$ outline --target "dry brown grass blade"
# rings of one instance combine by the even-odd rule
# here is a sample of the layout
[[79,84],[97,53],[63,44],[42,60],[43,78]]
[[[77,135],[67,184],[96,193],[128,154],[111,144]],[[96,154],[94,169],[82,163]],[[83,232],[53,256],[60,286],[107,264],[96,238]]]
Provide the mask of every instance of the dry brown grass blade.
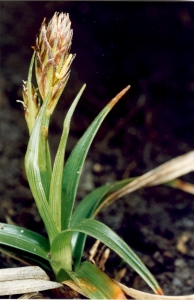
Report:
[[28,267],[15,268],[5,269],[1,269],[0,272],[0,296],[19,294],[28,293],[58,288],[62,287],[63,285],[56,282],[53,282],[49,281],[49,277],[47,275],[44,270],[37,266]]
[[23,280],[19,280],[9,281],[5,281],[0,283],[0,296],[11,295],[21,294],[25,293],[29,293],[38,291],[42,291],[46,290],[59,288],[63,286],[62,285],[56,282],[54,282],[43,280],[30,279],[27,279]]
[[175,188],[179,189],[183,191],[194,195],[194,185],[190,183],[186,182],[183,181],[179,179],[176,179],[168,183],[168,185],[174,188]]
[[47,299],[49,298],[45,298],[41,293],[34,292],[32,293],[28,293],[23,295],[18,298],[19,299]]
[[46,274],[44,270],[37,266],[29,266],[27,267],[9,268],[4,269],[0,269],[0,282],[11,281],[15,280],[32,279],[47,280],[48,282],[49,278],[47,274]]
[[132,192],[140,188],[149,186],[153,186],[165,183],[171,181],[192,171],[194,171],[194,151],[185,154],[177,157],[148,172],[145,174],[137,178],[118,191],[113,193],[106,198],[104,202],[100,205],[95,214],[97,214],[102,208],[107,206],[116,200],[127,194]]
[[157,295],[144,292],[139,291],[128,287],[116,281],[116,282],[126,294],[136,300],[194,300],[194,295],[177,296],[173,296]]

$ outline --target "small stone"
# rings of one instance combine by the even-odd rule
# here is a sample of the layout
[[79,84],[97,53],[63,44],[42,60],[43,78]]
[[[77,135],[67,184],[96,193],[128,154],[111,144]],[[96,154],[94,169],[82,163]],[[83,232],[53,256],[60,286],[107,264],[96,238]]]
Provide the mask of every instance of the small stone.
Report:
[[103,168],[101,167],[103,166],[98,163],[95,163],[93,166],[93,171],[97,172],[97,173],[101,172]]
[[173,285],[179,288],[183,287],[182,286],[182,283],[180,279],[176,277],[174,277],[172,283]]
[[189,268],[184,268],[182,272],[181,273],[181,279],[185,279],[185,280],[189,278],[191,276],[191,272]]
[[176,259],[174,263],[175,266],[177,267],[181,267],[182,268],[186,266],[186,265],[185,261],[181,258],[177,259]]

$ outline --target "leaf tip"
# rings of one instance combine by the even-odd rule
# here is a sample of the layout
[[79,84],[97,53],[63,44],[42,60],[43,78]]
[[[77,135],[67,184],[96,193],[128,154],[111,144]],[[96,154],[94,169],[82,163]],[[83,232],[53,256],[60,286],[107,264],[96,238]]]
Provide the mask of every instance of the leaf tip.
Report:
[[164,295],[164,293],[161,287],[158,287],[158,288],[154,290],[155,294],[160,295]]
[[129,84],[127,87],[126,87],[121,91],[110,101],[109,106],[111,108],[120,100],[131,87]]

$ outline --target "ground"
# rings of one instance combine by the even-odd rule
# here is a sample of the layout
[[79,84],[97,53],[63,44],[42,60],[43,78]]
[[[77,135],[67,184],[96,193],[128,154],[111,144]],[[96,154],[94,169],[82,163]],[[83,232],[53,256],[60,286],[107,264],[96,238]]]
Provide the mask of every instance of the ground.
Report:
[[[55,11],[69,12],[74,33],[73,42],[71,51],[77,55],[72,67],[71,76],[65,92],[60,101],[52,120],[50,138],[53,157],[57,148],[64,116],[73,98],[83,83],[87,83],[86,89],[73,118],[67,151],[68,155],[78,139],[97,114],[121,89],[130,84],[132,88],[109,115],[103,124],[93,143],[85,164],[78,196],[78,201],[96,186],[124,178],[138,176],[177,156],[193,150],[194,113],[194,4],[190,2],[175,3],[125,2],[8,2],[0,1],[0,36],[0,148],[0,222],[9,222],[35,230],[44,234],[44,229],[31,195],[25,175],[23,160],[28,140],[28,134],[21,105],[15,101],[21,98],[22,79],[26,79],[35,36],[44,17],[49,20]],[[193,196],[166,186],[158,186],[140,190],[124,197],[99,214],[98,218],[116,231],[136,252],[155,276],[167,295],[182,295],[194,293],[193,283],[194,279],[193,267],[194,263],[194,209]],[[149,287],[127,266],[122,265],[120,259],[112,253],[106,264],[106,271],[111,277],[122,268],[128,267],[122,282],[129,286],[149,292]],[[2,255],[0,261],[0,267],[14,267],[19,265],[16,261],[7,259]],[[187,175],[183,179],[192,183],[194,178],[192,173]],[[86,258],[89,249],[94,241],[89,239],[87,245]]]

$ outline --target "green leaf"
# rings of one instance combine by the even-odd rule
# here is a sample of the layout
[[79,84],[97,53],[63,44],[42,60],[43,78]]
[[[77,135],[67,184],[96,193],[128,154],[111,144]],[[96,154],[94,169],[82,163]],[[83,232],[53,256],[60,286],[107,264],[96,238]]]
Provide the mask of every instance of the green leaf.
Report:
[[51,251],[50,251],[52,259],[51,261],[51,265],[55,275],[57,275],[61,268],[72,270],[72,262],[73,264],[72,257],[72,248],[71,244],[72,236],[72,232],[68,231],[69,232],[66,232],[64,239],[61,240],[59,244],[58,242],[57,245],[54,241],[51,243]]
[[76,231],[84,233],[89,235],[99,240],[115,252],[139,274],[144,280],[153,290],[154,292],[159,294],[161,292],[161,288],[153,276],[143,263],[130,247],[112,230],[109,227],[98,221],[90,219],[85,219],[78,223],[75,227],[62,232],[54,239],[51,249],[51,253],[57,251],[62,245],[65,238],[69,231]]
[[[47,135],[41,134],[41,140],[39,150],[39,161],[41,177],[43,185],[44,190],[47,198],[48,198],[50,185],[51,173],[52,169],[51,167],[50,152],[48,143],[47,139]],[[28,95],[28,112],[29,116],[27,124],[28,124],[29,130],[29,134],[31,135],[36,119],[35,103],[34,102],[33,96],[31,90],[32,89],[31,84],[33,66],[34,62],[35,53],[34,51],[31,61],[29,69],[27,85]],[[49,117],[46,117],[47,124],[49,121]]]
[[[81,201],[80,202],[76,208],[73,214],[71,223],[71,227],[74,227],[76,223],[82,220],[82,219],[89,218],[93,217],[95,212],[98,207],[109,194],[114,192],[121,188],[134,179],[132,178],[128,178],[130,179],[125,179],[120,181],[111,183],[107,185],[102,186],[96,189],[90,193]],[[83,253],[86,238],[85,234],[77,232],[74,232],[72,238],[73,254],[74,262],[74,266],[75,270],[79,267]]]
[[48,201],[49,197],[50,186],[52,171],[51,162],[49,145],[48,140],[48,129],[50,118],[49,116],[45,115],[43,119],[42,124],[43,124],[40,133],[40,140],[38,145],[37,143],[37,147],[39,147],[38,158],[38,163],[40,172],[41,180],[42,185],[44,190],[47,201]]
[[38,150],[43,146],[41,143],[41,136],[44,135],[47,137],[48,131],[48,118],[45,113],[47,106],[48,101],[50,97],[49,98],[49,94],[48,97],[44,102],[39,113],[37,118],[29,141],[27,150],[25,158],[25,167],[28,180],[29,184],[41,217],[44,223],[50,240],[51,240],[56,236],[58,232],[54,222],[47,198],[45,192],[45,185],[42,180],[40,165],[39,166],[40,159],[47,160],[47,156],[43,154],[44,153]]
[[[116,283],[97,267],[94,265],[88,262],[84,262],[78,270],[77,272],[69,271],[70,270],[65,270],[72,279],[76,284],[83,292],[89,299],[126,299],[121,289]],[[65,281],[62,282],[65,284]]]
[[77,206],[74,212],[73,213],[71,223],[71,227],[73,227],[76,223],[80,221],[84,218],[89,218],[93,216],[95,212],[96,208],[98,208],[98,207],[108,195],[118,190],[129,183],[130,182],[134,180],[134,178],[130,178],[119,181],[107,184],[99,187],[94,190],[83,198]]
[[0,230],[0,244],[3,245],[7,246],[27,252],[40,257],[48,261],[49,261],[48,255],[50,248],[48,239],[37,233],[18,226],[17,226],[1,223]]
[[45,270],[52,272],[51,266],[49,261],[44,259],[39,256],[34,255],[25,251],[11,247],[5,245],[1,245],[3,246],[0,246],[0,252],[1,252],[10,257],[21,262],[22,264],[27,265],[34,265],[42,267]]
[[62,179],[64,164],[64,160],[66,145],[67,140],[69,132],[70,124],[73,113],[78,102],[86,86],[87,85],[83,85],[83,86],[74,100],[65,118],[63,126],[63,130],[55,160],[53,168],[50,190],[49,203],[55,223],[59,231],[61,230],[61,203],[62,183]]
[[75,198],[80,177],[84,162],[89,149],[92,142],[102,122],[106,116],[112,108],[118,101],[127,91],[131,87],[128,86],[109,102],[107,106],[102,110],[89,127],[78,142],[71,154],[68,160],[64,169],[63,178],[62,202],[62,230],[67,229],[70,225]]

